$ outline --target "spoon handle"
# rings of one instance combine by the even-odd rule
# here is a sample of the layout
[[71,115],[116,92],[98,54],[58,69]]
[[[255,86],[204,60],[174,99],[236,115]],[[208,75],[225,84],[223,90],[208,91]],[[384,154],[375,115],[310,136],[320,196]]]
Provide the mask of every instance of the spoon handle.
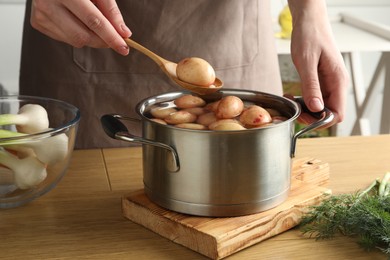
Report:
[[165,63],[169,62],[153,52],[136,42],[129,38],[126,38],[125,41],[127,44],[129,46],[139,51],[147,56],[157,63],[160,66],[164,66]]

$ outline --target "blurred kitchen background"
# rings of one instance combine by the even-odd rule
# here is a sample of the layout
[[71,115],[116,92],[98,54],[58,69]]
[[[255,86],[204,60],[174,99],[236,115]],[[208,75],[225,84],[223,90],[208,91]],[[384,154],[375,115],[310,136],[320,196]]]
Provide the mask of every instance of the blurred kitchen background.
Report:
[[[327,0],[328,10],[336,40],[343,55],[351,78],[351,83],[349,89],[347,115],[344,122],[324,132],[318,133],[318,135],[332,135],[345,136],[353,134],[372,135],[370,134],[390,133],[390,14],[390,0]],[[18,94],[18,78],[25,0],[0,0],[0,95]],[[289,39],[277,39],[276,42],[279,54],[279,60],[285,91],[299,94],[299,78],[289,56]],[[279,15],[287,3],[287,0],[271,0],[272,13],[275,24],[275,32],[281,31],[278,21]]]

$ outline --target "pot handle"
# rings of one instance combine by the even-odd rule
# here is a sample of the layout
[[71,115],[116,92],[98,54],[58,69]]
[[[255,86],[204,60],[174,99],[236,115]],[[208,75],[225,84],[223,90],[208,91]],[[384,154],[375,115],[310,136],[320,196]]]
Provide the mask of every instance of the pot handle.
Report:
[[110,137],[114,139],[137,143],[142,144],[151,145],[163,148],[169,151],[171,156],[169,156],[167,164],[168,166],[168,170],[172,172],[176,172],[180,169],[179,160],[178,154],[174,148],[168,145],[163,143],[150,140],[135,136],[129,133],[127,127],[118,119],[129,120],[134,121],[136,119],[121,116],[116,114],[106,114],[101,117],[101,123],[104,130],[106,134]]
[[313,123],[302,129],[296,133],[295,134],[292,139],[291,152],[291,158],[295,157],[295,154],[297,138],[303,134],[312,130],[314,130],[327,124],[331,122],[334,118],[334,114],[328,108],[324,108],[322,111],[318,112],[311,112],[306,105],[302,97],[294,97],[295,101],[300,105],[302,111],[309,114],[315,118],[319,119],[319,120]]

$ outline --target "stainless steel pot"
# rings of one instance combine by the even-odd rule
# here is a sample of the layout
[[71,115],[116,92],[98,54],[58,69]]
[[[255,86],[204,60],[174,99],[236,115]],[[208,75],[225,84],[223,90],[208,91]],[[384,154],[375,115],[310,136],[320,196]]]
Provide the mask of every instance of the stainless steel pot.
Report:
[[[289,119],[281,123],[261,128],[236,131],[212,131],[183,129],[172,126],[159,124],[150,120],[150,109],[156,106],[173,106],[173,100],[189,92],[173,92],[147,98],[138,104],[136,110],[142,120],[134,119],[119,115],[106,115],[102,117],[102,124],[104,129],[109,136],[116,139],[143,144],[143,162],[144,186],[146,194],[152,201],[165,208],[182,213],[205,216],[236,216],[250,214],[266,210],[276,206],[283,202],[288,196],[290,188],[291,159],[294,155],[296,139],[305,132],[315,129],[332,121],[334,115],[327,109],[322,119],[294,134],[294,122],[301,112],[300,106],[295,102],[287,98],[259,92],[241,90],[227,89],[214,94],[201,97],[208,101],[217,100],[227,95],[237,96],[246,102],[253,102],[265,107],[277,109]],[[122,120],[141,121],[143,129],[142,138],[130,134],[125,126],[118,119]]]

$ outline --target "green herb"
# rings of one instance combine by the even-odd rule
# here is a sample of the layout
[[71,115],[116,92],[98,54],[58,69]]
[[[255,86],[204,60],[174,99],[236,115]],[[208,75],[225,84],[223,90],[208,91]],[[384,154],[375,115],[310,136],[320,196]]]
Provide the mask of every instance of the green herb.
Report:
[[317,239],[332,239],[336,234],[340,234],[351,237],[356,238],[358,242],[364,249],[369,250],[376,248],[381,249],[385,254],[390,255],[390,172],[387,172],[381,181],[376,179],[367,189],[352,194],[330,195],[325,195],[326,197],[319,205],[311,207],[308,213],[303,216],[301,223],[301,229],[303,233],[308,235]]

